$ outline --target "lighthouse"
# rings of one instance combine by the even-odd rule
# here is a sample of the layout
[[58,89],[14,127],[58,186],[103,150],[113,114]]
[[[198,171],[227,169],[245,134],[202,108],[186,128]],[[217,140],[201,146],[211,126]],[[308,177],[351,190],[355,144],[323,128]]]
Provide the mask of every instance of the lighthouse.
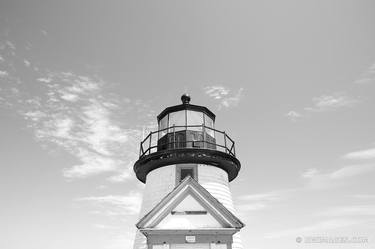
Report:
[[229,184],[237,177],[241,167],[240,161],[236,158],[235,143],[226,132],[215,129],[215,114],[205,107],[191,104],[191,97],[185,93],[181,98],[182,104],[168,107],[157,116],[158,130],[150,132],[146,138],[140,143],[140,151],[139,158],[134,165],[134,171],[138,180],[145,184],[143,199],[139,219],[136,225],[137,231],[134,243],[134,249],[243,249],[238,232],[245,226],[236,216]]

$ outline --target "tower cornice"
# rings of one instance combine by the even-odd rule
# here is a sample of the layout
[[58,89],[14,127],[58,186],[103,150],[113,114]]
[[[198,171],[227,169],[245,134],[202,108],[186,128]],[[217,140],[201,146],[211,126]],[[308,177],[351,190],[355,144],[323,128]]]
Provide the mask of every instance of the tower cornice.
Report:
[[228,180],[231,181],[236,178],[240,170],[241,166],[240,161],[234,156],[224,152],[215,150],[208,149],[194,148],[180,148],[178,149],[164,150],[153,153],[139,158],[136,162],[134,166],[134,171],[137,177],[141,182],[145,183],[146,181],[147,174],[151,171],[164,166],[176,164],[194,163],[199,164],[203,164],[215,166],[222,169],[226,171],[228,175]]

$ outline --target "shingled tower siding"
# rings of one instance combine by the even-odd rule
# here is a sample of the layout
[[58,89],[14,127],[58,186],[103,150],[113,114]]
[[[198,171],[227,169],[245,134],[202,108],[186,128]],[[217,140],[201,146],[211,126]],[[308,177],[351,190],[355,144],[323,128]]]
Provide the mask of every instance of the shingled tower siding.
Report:
[[[175,188],[175,178],[176,168],[175,164],[170,166],[166,166],[152,171],[147,175],[146,185],[144,190],[142,204],[140,213],[139,218],[141,218],[145,215],[163,198]],[[137,231],[134,244],[134,249],[147,249],[147,244],[145,236],[138,231]]]
[[[228,177],[227,173],[223,170],[214,166],[200,164],[198,167],[198,182],[226,207],[230,211],[234,214],[236,214],[228,181]],[[242,243],[240,237],[240,232],[233,235],[233,240],[232,249],[243,249]]]

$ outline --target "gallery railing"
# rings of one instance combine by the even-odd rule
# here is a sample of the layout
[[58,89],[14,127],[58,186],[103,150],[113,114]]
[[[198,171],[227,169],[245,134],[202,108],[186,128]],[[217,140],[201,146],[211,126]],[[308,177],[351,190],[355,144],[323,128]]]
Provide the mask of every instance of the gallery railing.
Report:
[[195,148],[214,150],[223,152],[235,157],[235,142],[224,132],[202,125],[190,125],[186,126],[173,126],[149,133],[147,137],[140,143],[140,158],[151,154],[160,151],[176,149]]

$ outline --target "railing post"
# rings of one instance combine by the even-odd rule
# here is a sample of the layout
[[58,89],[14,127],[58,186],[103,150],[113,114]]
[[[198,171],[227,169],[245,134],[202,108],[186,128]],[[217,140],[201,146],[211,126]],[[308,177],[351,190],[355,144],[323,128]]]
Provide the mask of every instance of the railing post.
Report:
[[176,145],[175,129],[175,125],[173,125],[173,149],[175,149]]
[[225,149],[225,153],[227,153],[227,149],[226,136],[227,136],[225,130],[223,134],[224,134],[224,143]]
[[207,148],[206,141],[206,126],[205,128],[204,124],[202,124],[202,128],[203,138],[203,148],[206,149]]
[[148,151],[149,149],[149,155],[151,152],[151,144],[152,136],[152,132],[150,132],[149,137],[149,146]]
[[187,125],[185,121],[185,135],[184,148],[187,148],[188,146],[188,136]]

